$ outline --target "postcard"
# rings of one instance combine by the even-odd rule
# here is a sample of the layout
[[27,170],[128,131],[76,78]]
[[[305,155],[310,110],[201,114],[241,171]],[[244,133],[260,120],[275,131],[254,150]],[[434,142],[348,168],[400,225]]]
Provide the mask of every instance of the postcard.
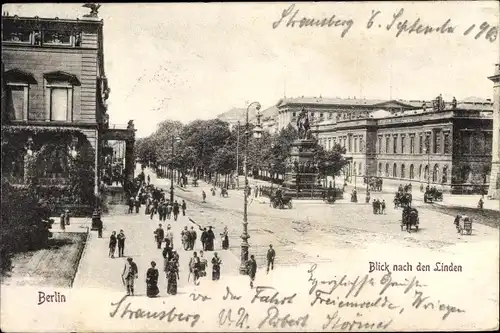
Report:
[[2,144],[1,301],[0,314],[1,330],[9,332],[172,332],[475,331],[499,329],[500,109],[499,3],[494,1],[352,2],[194,3],[46,3],[5,4],[2,8]]

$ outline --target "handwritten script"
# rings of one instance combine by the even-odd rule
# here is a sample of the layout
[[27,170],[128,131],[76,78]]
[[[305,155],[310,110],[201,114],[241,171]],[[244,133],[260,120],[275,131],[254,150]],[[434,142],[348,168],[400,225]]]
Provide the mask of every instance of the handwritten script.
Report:
[[[359,19],[361,25],[365,30],[377,29],[391,33],[398,37],[405,35],[457,35],[470,36],[477,40],[481,38],[492,43],[496,41],[498,34],[498,28],[495,23],[481,22],[471,23],[465,26],[456,25],[450,17],[440,22],[427,22],[423,19],[414,15],[406,13],[404,8],[402,8],[392,13],[383,13],[379,10],[372,10],[369,17]],[[294,3],[283,10],[276,21],[272,23],[272,29],[285,28],[330,28],[339,29],[341,38],[346,36],[356,23],[353,18],[347,18],[338,16],[334,14],[324,17],[310,17],[301,15],[299,10]]]

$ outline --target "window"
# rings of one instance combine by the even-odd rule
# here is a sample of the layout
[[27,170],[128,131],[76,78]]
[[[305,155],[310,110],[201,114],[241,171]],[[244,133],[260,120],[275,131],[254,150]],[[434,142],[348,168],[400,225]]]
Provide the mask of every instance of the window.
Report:
[[331,138],[328,138],[328,150],[330,150],[332,148],[331,143]]
[[435,183],[438,181],[438,174],[439,168],[438,164],[435,164],[434,169],[433,167],[432,182]]
[[72,45],[72,37],[71,32],[67,31],[63,32],[59,31],[45,31],[43,34],[43,42],[44,44],[53,45]]
[[393,153],[396,154],[397,152],[397,135],[394,135],[393,138]]
[[379,154],[382,152],[382,148],[381,150],[382,144],[382,137],[378,137],[378,145],[377,149]]
[[440,151],[441,145],[441,131],[438,130],[434,132],[434,138],[433,153],[435,154],[439,154],[442,152]]
[[423,177],[422,173],[422,169],[423,169],[422,165],[420,165],[419,170],[419,179],[422,179],[422,175]]
[[387,176],[388,178],[389,174],[389,165],[390,164],[386,163],[385,168],[385,176]]
[[364,141],[362,136],[361,135],[359,142],[359,150],[360,152],[364,152]]
[[29,90],[30,84],[37,84],[37,81],[31,73],[25,72],[18,69],[15,69],[4,72],[4,79],[6,83],[6,103],[7,113],[10,120],[28,120],[29,98]]
[[443,143],[444,150],[444,154],[449,154],[450,152],[450,139],[449,132],[445,132],[444,134]]
[[404,154],[405,152],[405,135],[401,135],[401,154]]
[[415,137],[416,136],[412,135],[410,137],[410,154],[414,154],[415,152]]
[[324,113],[320,113],[320,118],[322,119],[324,117]]
[[358,152],[358,139],[356,136],[354,139],[354,152]]
[[396,178],[397,176],[397,166],[395,162],[393,165],[393,178]]
[[296,117],[296,112],[293,112],[292,115],[292,117]]
[[385,152],[387,155],[390,151],[390,149],[389,146],[390,148],[389,139],[390,139],[388,135],[385,139]]
[[430,140],[431,142],[430,138],[430,134],[426,134],[425,143],[425,147],[424,151],[426,154],[430,154]]
[[442,183],[447,183],[448,179],[448,167],[446,166],[443,167],[442,176]]
[[405,170],[405,166],[403,163],[401,166],[401,172],[400,177],[402,178],[406,178]]
[[381,176],[382,174],[382,163],[379,163],[378,166],[378,175]]
[[328,119],[332,119],[332,113],[328,113]]
[[359,166],[359,172],[358,170],[360,176],[361,174],[362,176],[362,164],[360,161]]
[[348,151],[351,152],[352,152],[352,137],[353,136],[349,135],[348,140]]
[[353,174],[356,175],[357,175],[357,162],[354,162]]
[[314,118],[315,117],[315,113],[313,111],[311,114],[311,118]]
[[419,134],[419,154],[423,154],[423,134]]
[[45,96],[46,106],[46,119],[52,121],[73,121],[73,92],[74,86],[80,85],[80,83],[74,75],[62,72],[53,72],[45,74],[46,86],[45,90],[46,94]]
[[410,179],[414,179],[415,175],[414,174],[414,166],[412,163],[410,166],[410,172],[409,170],[410,174],[409,175]]

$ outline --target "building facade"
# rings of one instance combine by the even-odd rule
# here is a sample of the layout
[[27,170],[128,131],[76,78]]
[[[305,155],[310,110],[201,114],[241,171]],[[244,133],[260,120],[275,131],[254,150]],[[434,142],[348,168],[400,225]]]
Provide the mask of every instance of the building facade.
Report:
[[133,179],[133,146],[135,138],[135,131],[132,123],[119,129],[109,125],[106,102],[110,91],[104,69],[103,34],[103,20],[88,15],[82,19],[71,20],[52,18],[2,16],[2,66],[3,74],[2,109],[2,150],[6,149],[16,157],[4,165],[3,175],[12,183],[23,184],[34,179],[41,185],[62,187],[70,185],[75,172],[75,165],[81,164],[81,170],[92,170],[93,195],[100,196],[100,182],[103,160],[102,152],[103,142],[114,139],[126,141],[128,156],[128,177]]
[[343,120],[336,122],[324,122],[313,128],[320,144],[326,149],[331,149],[336,143],[346,148],[346,156],[352,159],[345,175],[361,185],[365,176],[376,176],[405,183],[411,182],[439,186],[444,190],[460,193],[479,193],[488,188],[493,137],[492,104],[489,100],[483,103],[461,103],[454,108],[449,107],[441,111],[416,110],[377,119],[368,117],[363,119]]
[[298,114],[304,108],[308,111],[311,124],[315,124],[326,121],[334,122],[353,119],[365,118],[372,112],[381,109],[387,110],[392,113],[401,112],[418,109],[429,103],[425,101],[411,101],[389,100],[374,100],[350,98],[334,98],[312,97],[300,97],[296,98],[283,98],[277,104],[277,112],[276,117],[279,131],[290,124],[295,125]]
[[494,105],[493,108],[493,130],[494,128],[493,137],[492,162],[491,170],[490,185],[488,192],[488,196],[495,199],[500,199],[500,64],[496,64],[496,67],[494,75],[488,78],[493,82]]

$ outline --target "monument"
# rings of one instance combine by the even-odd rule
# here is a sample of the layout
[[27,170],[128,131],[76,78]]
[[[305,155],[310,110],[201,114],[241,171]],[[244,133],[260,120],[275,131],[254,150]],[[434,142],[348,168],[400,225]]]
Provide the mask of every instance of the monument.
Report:
[[492,157],[490,180],[488,192],[488,197],[494,199],[500,199],[500,64],[496,64],[495,74],[489,78],[494,84],[493,124]]
[[295,197],[316,197],[321,196],[322,191],[320,183],[318,181],[318,169],[314,159],[314,150],[316,146],[316,139],[311,137],[311,133],[308,114],[304,107],[298,116],[296,125],[298,130],[299,138],[292,143],[290,155],[288,158],[283,186],[285,187],[285,192]]

